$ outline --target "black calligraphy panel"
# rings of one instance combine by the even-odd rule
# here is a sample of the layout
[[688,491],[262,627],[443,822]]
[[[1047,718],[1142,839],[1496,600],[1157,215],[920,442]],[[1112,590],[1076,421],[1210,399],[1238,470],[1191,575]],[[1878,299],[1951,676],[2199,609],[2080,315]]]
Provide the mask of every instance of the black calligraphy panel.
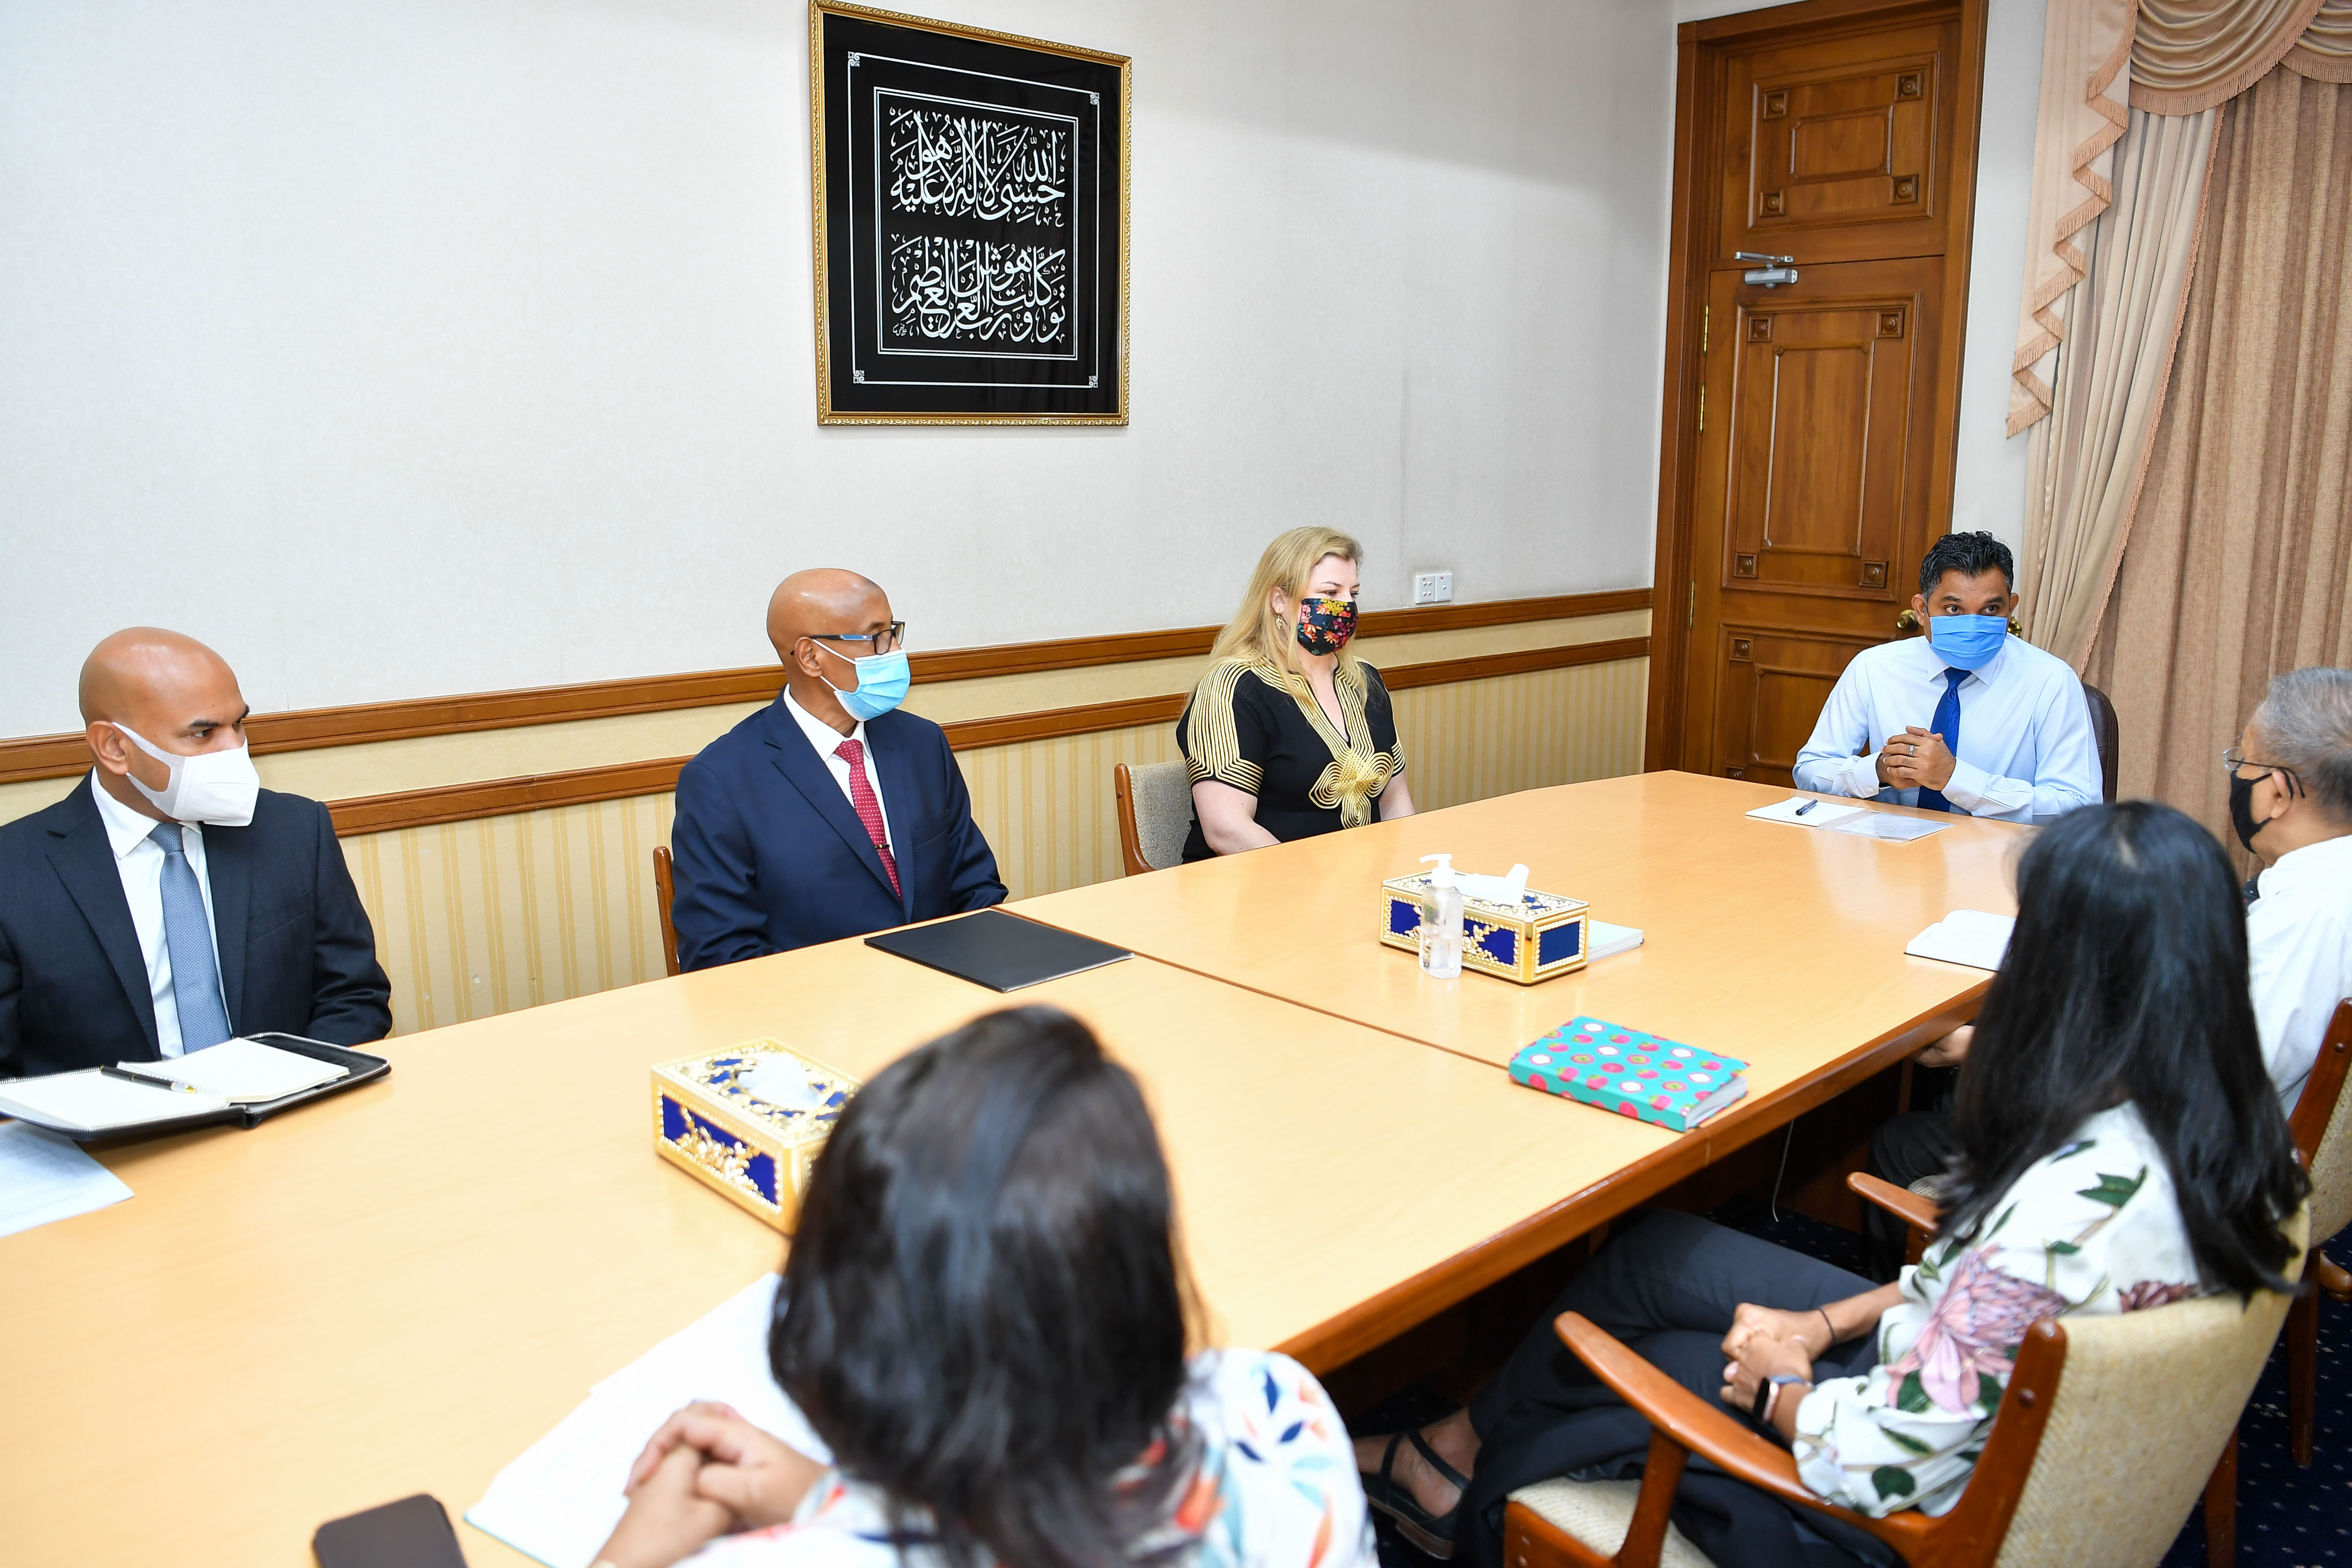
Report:
[[883,418],[1123,417],[1123,64],[824,12],[819,54],[824,86],[822,221],[825,416]]

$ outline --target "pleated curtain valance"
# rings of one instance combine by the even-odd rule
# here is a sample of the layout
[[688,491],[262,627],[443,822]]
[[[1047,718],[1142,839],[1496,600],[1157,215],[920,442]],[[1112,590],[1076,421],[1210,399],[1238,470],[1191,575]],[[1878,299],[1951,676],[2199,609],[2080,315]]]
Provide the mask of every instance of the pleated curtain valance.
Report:
[[[2243,92],[2294,51],[2324,6],[2326,0],[2140,0],[2132,47],[2129,100],[2132,106],[2158,115],[2194,114]],[[2342,16],[2352,17],[2352,2],[2338,6]]]
[[2046,360],[2066,337],[2064,297],[2085,273],[2085,258],[2076,236],[2108,208],[2112,196],[2106,155],[2127,124],[2127,107],[2159,115],[2192,115],[2237,96],[2280,64],[2306,77],[2333,83],[2352,80],[2352,0],[2049,0],[2029,217],[2029,247],[2007,430],[2018,435],[2048,416],[2053,399]]

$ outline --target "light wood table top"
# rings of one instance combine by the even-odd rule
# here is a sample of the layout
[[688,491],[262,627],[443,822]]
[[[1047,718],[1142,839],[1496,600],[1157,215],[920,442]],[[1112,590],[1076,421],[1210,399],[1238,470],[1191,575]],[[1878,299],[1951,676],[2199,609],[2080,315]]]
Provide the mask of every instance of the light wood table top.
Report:
[[[613,1373],[779,1263],[782,1238],[658,1159],[651,1148],[650,1064],[768,1035],[864,1077],[912,1046],[1008,1000],[848,942],[393,1040],[391,1078],[247,1131],[223,1129],[101,1152],[137,1195],[117,1206],[0,1240],[0,1556],[13,1563],[301,1564],[319,1522],[423,1489],[461,1515],[493,1477]],[[1568,1109],[1464,1058],[1139,958],[1018,994],[1084,1016],[1143,1080],[1171,1155],[1192,1264],[1221,1342],[1280,1346],[1328,1368],[1563,1240],[1579,1199],[1675,1141],[1657,1130]],[[459,1525],[475,1568],[525,1561],[498,1542]]]
[[[1022,901],[1015,911],[1310,1007],[1501,1066],[1524,1044],[1581,1014],[1750,1059],[1751,1099],[1807,1079],[1858,1050],[1919,1044],[1972,1016],[1987,973],[1904,954],[1910,940],[1953,908],[2011,913],[2011,862],[2032,835],[2019,826],[1948,816],[1946,830],[1906,845],[1748,818],[1747,810],[1789,797],[1789,790],[1680,773],[1654,773],[1525,793]],[[1458,870],[1497,875],[1524,861],[1532,889],[1586,900],[1597,920],[1645,931],[1643,947],[1531,987],[1471,973],[1450,982],[1423,976],[1412,953],[1380,943],[1381,881],[1423,870],[1421,856],[1451,852]]]

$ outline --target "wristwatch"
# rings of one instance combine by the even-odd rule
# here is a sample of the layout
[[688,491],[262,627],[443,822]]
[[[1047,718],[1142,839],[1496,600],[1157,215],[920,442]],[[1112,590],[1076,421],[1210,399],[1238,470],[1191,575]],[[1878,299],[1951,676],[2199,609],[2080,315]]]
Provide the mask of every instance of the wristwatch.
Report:
[[1810,1382],[1807,1378],[1794,1374],[1774,1374],[1759,1382],[1751,1408],[1753,1418],[1760,1424],[1768,1423],[1774,1400],[1780,1388],[1790,1384],[1804,1384]]

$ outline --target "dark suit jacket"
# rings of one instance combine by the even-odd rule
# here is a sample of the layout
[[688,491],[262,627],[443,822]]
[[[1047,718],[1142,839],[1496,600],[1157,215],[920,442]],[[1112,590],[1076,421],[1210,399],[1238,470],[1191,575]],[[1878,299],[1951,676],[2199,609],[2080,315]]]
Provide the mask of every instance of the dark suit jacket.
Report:
[[969,794],[941,729],[929,721],[898,710],[866,723],[865,735],[886,812],[903,893],[893,895],[878,855],[840,785],[781,698],[705,748],[680,773],[672,837],[675,881],[673,913],[683,970],[696,970],[997,904],[1007,896],[991,850],[971,817]]
[[[87,776],[67,800],[0,827],[0,1076],[27,1076],[159,1057],[157,1024],[144,962],[104,823]],[[391,1029],[388,978],[376,962],[373,933],[324,806],[310,799],[263,790],[247,827],[206,826],[202,830],[222,979],[231,1028],[241,1034],[280,1031],[346,1046],[381,1040]]]

